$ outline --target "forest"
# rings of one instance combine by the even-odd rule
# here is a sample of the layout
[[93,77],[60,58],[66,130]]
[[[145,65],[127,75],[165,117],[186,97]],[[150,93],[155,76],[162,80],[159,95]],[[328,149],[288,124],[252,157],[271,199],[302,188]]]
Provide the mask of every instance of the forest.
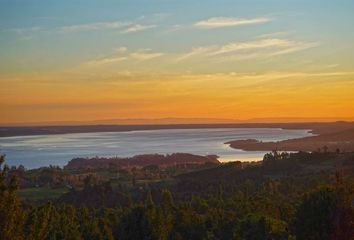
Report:
[[[133,169],[118,168],[113,172],[111,163],[104,169],[73,169],[53,167],[31,170],[27,170],[22,167],[10,167],[5,164],[5,156],[1,156],[0,191],[0,239],[39,239],[155,239],[160,240],[171,239],[240,239],[253,240],[272,239],[276,240],[289,239],[322,239],[353,239],[354,233],[354,153],[330,152],[324,150],[310,153],[306,152],[291,153],[274,151],[265,155],[263,161],[255,163],[206,163],[195,165],[176,165],[171,168],[162,168],[155,164]],[[67,189],[52,197],[45,194],[40,198],[32,198],[25,195],[23,191],[36,189],[51,190],[64,187]],[[80,177],[69,183],[66,177],[74,173]]]

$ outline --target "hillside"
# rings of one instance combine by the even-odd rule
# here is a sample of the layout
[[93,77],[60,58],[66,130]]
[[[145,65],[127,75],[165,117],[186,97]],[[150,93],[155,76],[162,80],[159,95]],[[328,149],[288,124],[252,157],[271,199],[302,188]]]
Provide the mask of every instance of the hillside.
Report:
[[195,164],[216,163],[220,163],[215,155],[201,156],[191,154],[183,153],[175,153],[173,154],[162,155],[160,154],[154,154],[138,155],[133,157],[125,158],[114,157],[112,158],[76,158],[71,160],[64,168],[67,169],[101,169],[115,167],[119,167],[130,168],[135,167],[140,168],[146,166],[152,165],[156,165],[160,167],[166,167],[178,165],[183,164]]
[[230,145],[230,147],[244,150],[249,151],[271,151],[273,150],[286,151],[341,151],[349,152],[350,151],[354,151],[354,128],[349,128],[347,129],[338,127],[340,128],[332,128],[328,129],[316,128],[313,132],[320,135],[315,136],[307,137],[299,139],[293,139],[275,142],[261,142],[254,139],[232,141],[225,143]]

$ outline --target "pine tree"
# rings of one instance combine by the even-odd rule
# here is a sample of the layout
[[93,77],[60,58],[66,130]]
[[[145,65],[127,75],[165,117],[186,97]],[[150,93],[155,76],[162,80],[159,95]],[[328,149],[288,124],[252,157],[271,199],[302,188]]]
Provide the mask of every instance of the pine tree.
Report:
[[7,178],[6,180],[8,170],[7,166],[2,167],[5,160],[5,156],[1,154],[0,159],[0,239],[7,239],[16,240],[23,239],[23,231],[24,217],[24,213],[16,194],[19,186],[18,185],[17,177],[13,175],[8,183]]
[[52,223],[51,221],[52,219],[52,213],[54,206],[50,203],[47,204],[33,209],[28,213],[28,215],[26,220],[25,229],[25,233],[26,239],[36,240],[37,239],[45,239],[49,234]]
[[147,208],[151,208],[154,207],[154,203],[152,197],[152,195],[151,191],[148,191],[146,199],[146,206]]

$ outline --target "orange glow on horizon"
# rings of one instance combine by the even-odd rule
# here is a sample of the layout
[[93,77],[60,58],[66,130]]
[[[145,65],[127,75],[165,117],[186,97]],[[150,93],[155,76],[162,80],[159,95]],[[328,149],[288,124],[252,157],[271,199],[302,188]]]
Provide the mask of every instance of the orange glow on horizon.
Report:
[[354,105],[354,82],[349,80],[353,80],[354,72],[306,73],[297,72],[293,73],[275,72],[259,74],[184,74],[166,75],[162,74],[146,75],[138,74],[130,76],[128,81],[120,75],[112,76],[97,75],[93,81],[88,76],[64,73],[9,76],[5,79],[6,85],[1,91],[1,109],[2,113],[1,124],[35,122],[66,121],[88,121],[110,119],[147,119],[172,118],[200,118],[244,120],[259,118],[269,118],[318,119],[349,120],[353,119]]

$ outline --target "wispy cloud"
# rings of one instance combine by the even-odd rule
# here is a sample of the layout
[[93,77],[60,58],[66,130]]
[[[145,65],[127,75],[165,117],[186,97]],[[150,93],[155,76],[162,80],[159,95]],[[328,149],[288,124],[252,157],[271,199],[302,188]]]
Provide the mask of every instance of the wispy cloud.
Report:
[[176,32],[185,28],[185,26],[178,24],[174,24],[176,25],[171,26],[163,32],[168,33]]
[[128,33],[139,32],[143,31],[157,27],[156,25],[147,24],[143,23],[140,23],[141,20],[137,21],[122,21],[100,22],[84,24],[81,24],[65,26],[59,28],[59,32],[66,33],[78,32],[87,31],[108,30],[120,30],[121,33]]
[[38,26],[33,26],[35,27],[21,28],[16,28],[0,29],[0,33],[3,32],[8,32],[17,34],[19,38],[19,40],[25,41],[33,39],[39,33],[44,30],[43,28]]
[[209,55],[213,56],[223,54],[230,54],[236,52],[240,52],[245,53],[242,55],[250,58],[254,58],[264,56],[276,56],[288,54],[296,52],[307,49],[313,47],[317,45],[316,43],[308,43],[299,41],[295,41],[286,39],[281,39],[276,38],[272,39],[263,39],[255,41],[248,42],[234,43],[227,44],[223,46],[218,50],[209,54]]
[[217,46],[207,46],[203,47],[196,47],[191,50],[191,51],[181,55],[175,60],[180,61],[185,60],[191,58],[195,56],[198,56],[209,53],[218,48]]
[[151,49],[139,49],[135,51],[131,52],[125,47],[120,47],[115,50],[115,53],[108,56],[97,59],[91,60],[85,63],[85,65],[94,66],[99,66],[121,62],[130,60],[134,61],[145,61],[160,57],[166,54],[159,52],[155,52]]
[[291,46],[294,44],[288,40],[280,39],[264,39],[260,40],[247,42],[238,42],[230,43],[220,47],[217,51],[212,52],[208,55],[217,55],[229,53],[246,50],[258,49],[273,48],[275,47],[280,48],[284,47]]
[[7,31],[13,32],[19,34],[32,34],[38,32],[42,30],[42,28],[38,26],[34,26],[36,27],[22,28],[18,28],[4,29]]
[[118,30],[122,33],[128,33],[139,32],[158,27],[156,24],[152,24],[154,21],[145,17],[143,17],[133,20],[106,21],[77,24],[68,25],[51,28],[42,27],[38,26],[18,28],[0,29],[0,32],[11,32],[15,33],[19,35],[25,35],[34,34],[40,32],[68,33],[86,32],[95,31],[114,30]]
[[131,22],[117,21],[113,21],[111,22],[101,22],[85,24],[80,24],[74,25],[64,26],[59,29],[59,31],[66,33],[72,32],[89,31],[97,30],[114,29],[121,29],[125,27],[131,26],[132,24]]
[[116,52],[120,54],[126,53],[128,50],[128,48],[126,47],[120,47],[114,50],[116,51]]
[[176,59],[178,61],[185,60],[194,57],[219,57],[225,60],[237,60],[252,59],[283,55],[288,54],[315,47],[318,43],[310,43],[285,39],[273,38],[268,39],[262,39],[244,42],[234,42],[219,46],[211,45],[213,46],[205,46],[201,47],[193,48],[190,52],[183,54]]
[[130,54],[130,57],[136,60],[141,61],[149,60],[155,58],[160,57],[164,55],[164,53],[158,52],[154,52],[150,49],[141,49],[137,51]]
[[268,54],[268,56],[277,56],[294,53],[297,52],[311,48],[318,46],[318,43],[311,43],[297,42],[293,42],[293,45],[290,46],[284,49],[281,49],[272,53]]
[[282,37],[286,36],[290,34],[291,34],[295,33],[291,31],[280,31],[278,32],[266,33],[259,36],[258,38],[273,38]]
[[124,33],[128,33],[139,32],[154,28],[157,26],[155,25],[146,25],[137,24],[130,26],[121,32]]
[[96,66],[101,65],[114,63],[124,61],[128,59],[125,57],[121,57],[117,56],[119,57],[107,57],[95,60],[89,61],[86,63],[87,65]]
[[249,19],[242,18],[222,17],[215,17],[204,20],[195,23],[194,26],[198,28],[207,29],[217,28],[232,27],[244,25],[248,25],[261,24],[266,23],[271,21],[271,19],[266,17],[262,17]]

